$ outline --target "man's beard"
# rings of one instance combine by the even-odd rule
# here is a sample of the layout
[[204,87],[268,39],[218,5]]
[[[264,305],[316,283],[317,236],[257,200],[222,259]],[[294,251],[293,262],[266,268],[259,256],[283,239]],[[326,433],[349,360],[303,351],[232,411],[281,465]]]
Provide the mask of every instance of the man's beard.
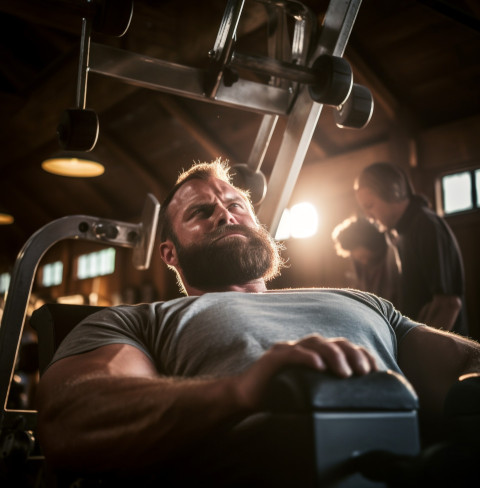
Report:
[[[283,264],[280,254],[280,247],[271,237],[267,230],[262,227],[255,228],[234,224],[220,227],[214,231],[206,235],[201,243],[183,246],[179,243],[177,237],[173,236],[172,240],[176,248],[179,263],[186,281],[190,286],[201,290],[217,290],[227,286],[244,284],[248,282],[262,278],[266,281],[270,280],[278,275]],[[221,236],[236,233],[241,234],[247,238],[236,236],[224,238]]]

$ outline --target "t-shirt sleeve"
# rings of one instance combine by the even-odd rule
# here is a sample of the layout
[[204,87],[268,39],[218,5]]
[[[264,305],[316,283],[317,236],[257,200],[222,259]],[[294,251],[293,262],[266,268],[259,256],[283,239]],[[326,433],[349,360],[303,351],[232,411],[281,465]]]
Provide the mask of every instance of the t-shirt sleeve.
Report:
[[394,334],[397,345],[399,344],[408,333],[414,328],[421,324],[402,314],[390,301],[371,293],[357,290],[350,290],[346,291],[339,291],[343,294],[347,293],[355,297],[359,301],[371,308],[382,317],[389,327],[389,330]]
[[388,321],[394,331],[397,341],[398,345],[409,332],[420,324],[406,316],[396,309],[391,302],[385,300],[381,300],[383,310],[388,319]]
[[152,328],[148,326],[155,320],[155,311],[152,305],[147,304],[134,307],[136,312],[132,314],[132,307],[128,305],[106,308],[87,317],[81,322],[67,335],[58,348],[52,360],[51,364],[63,358],[91,351],[100,347],[113,344],[128,344],[141,350],[153,361],[152,357],[147,346],[147,330]]

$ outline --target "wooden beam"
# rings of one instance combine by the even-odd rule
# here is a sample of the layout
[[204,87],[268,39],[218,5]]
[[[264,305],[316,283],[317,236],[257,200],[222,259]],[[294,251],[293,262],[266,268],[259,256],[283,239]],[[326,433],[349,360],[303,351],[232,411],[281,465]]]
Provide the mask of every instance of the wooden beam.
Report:
[[147,190],[158,197],[165,194],[167,190],[166,186],[159,181],[158,176],[151,171],[147,169],[147,164],[141,164],[142,158],[138,152],[134,151],[118,139],[114,139],[108,132],[106,129],[101,132],[101,144],[105,146],[108,150],[112,152],[116,160],[128,168],[141,182]]
[[395,122],[400,105],[397,99],[388,88],[386,84],[375,71],[369,65],[365,60],[364,56],[361,55],[356,48],[352,46],[352,42],[350,42],[347,47],[345,57],[349,62],[354,70],[358,72],[359,76],[364,80],[355,80],[355,82],[360,81],[371,90],[374,97],[374,102],[379,104],[380,106],[385,112],[390,120]]
[[220,154],[230,154],[231,151],[217,142],[213,136],[193,117],[187,111],[181,103],[177,101],[174,97],[163,95],[157,98],[158,103],[174,118],[179,121],[188,133],[209,153],[212,158],[216,158]]

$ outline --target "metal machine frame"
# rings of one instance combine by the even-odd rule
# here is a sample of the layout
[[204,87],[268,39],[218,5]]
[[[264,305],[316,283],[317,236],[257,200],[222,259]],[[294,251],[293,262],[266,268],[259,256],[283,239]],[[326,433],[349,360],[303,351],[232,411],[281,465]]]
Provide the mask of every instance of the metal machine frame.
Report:
[[[362,0],[331,0],[315,47],[311,45],[317,19],[300,2],[293,0],[259,0],[276,8],[295,10],[295,24],[291,52],[287,61],[293,64],[286,70],[282,57],[281,40],[274,40],[269,49],[275,60],[263,60],[271,74],[271,81],[268,85],[245,80],[231,80],[232,68],[246,66],[254,69],[258,60],[247,58],[234,51],[234,40],[245,0],[228,0],[215,45],[210,54],[212,64],[210,70],[204,71],[159,60],[90,42],[91,27],[88,22],[83,22],[77,97],[77,109],[83,111],[85,104],[88,72],[109,76],[130,84],[196,99],[255,111],[264,115],[247,164],[254,174],[258,173],[269,144],[279,116],[286,115],[288,119],[266,193],[258,212],[259,219],[273,232],[279,223],[281,214],[289,199],[299,173],[323,105],[312,100],[305,80],[311,80],[310,64],[321,55],[342,56]],[[20,420],[22,430],[34,430],[36,421],[36,411],[8,410],[7,405],[10,386],[14,372],[28,303],[37,266],[44,253],[54,244],[63,239],[81,239],[134,248],[134,265],[141,269],[148,267],[153,246],[160,204],[149,194],[141,223],[133,224],[80,215],[61,218],[48,224],[30,238],[21,251],[15,264],[0,328],[0,429],[16,429]],[[278,33],[283,35],[284,23],[278,22]],[[289,82],[284,80],[294,72]]]
[[138,269],[145,269],[149,267],[155,239],[160,205],[154,196],[149,193],[144,206],[141,221],[135,224],[82,215],[67,216],[51,222],[32,235],[21,250],[14,266],[0,329],[0,429],[15,429],[20,419],[22,427],[26,431],[34,429],[36,422],[36,411],[24,410],[12,410],[7,408],[10,386],[13,377],[29,299],[36,270],[41,259],[45,252],[58,242],[67,239],[75,239],[99,242],[113,246],[129,247],[133,249],[133,264]]
[[[299,69],[283,69],[280,49],[271,48],[269,53],[277,59],[263,59],[271,73],[273,82],[268,84],[241,79],[231,82],[229,74],[236,66],[245,66],[254,69],[255,60],[247,59],[234,50],[234,41],[239,20],[246,0],[228,0],[225,12],[214,47],[209,53],[212,61],[212,70],[206,71],[176,64],[96,43],[90,44],[90,56],[86,58],[89,72],[108,76],[136,86],[169,93],[193,99],[231,106],[264,114],[247,163],[254,173],[258,172],[268,147],[279,116],[284,114],[288,118],[281,143],[268,184],[266,194],[258,210],[258,217],[272,233],[276,230],[283,210],[287,204],[295,185],[323,105],[314,101],[309,93],[309,86],[295,81],[282,85],[279,80],[291,74],[291,78],[310,80],[309,68],[318,57],[325,54],[342,58],[362,0],[330,0],[316,45],[312,46],[312,38],[316,30],[316,18],[300,2],[289,0],[263,1],[283,9],[296,8],[295,25],[290,63],[295,64]],[[282,35],[282,27],[277,32]]]

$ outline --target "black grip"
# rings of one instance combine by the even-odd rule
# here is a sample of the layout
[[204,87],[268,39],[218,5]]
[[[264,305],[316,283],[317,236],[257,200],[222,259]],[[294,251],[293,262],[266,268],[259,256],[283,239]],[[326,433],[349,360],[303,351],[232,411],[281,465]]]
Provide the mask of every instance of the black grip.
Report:
[[346,411],[372,410],[377,411],[408,411],[418,409],[418,398],[412,387],[404,377],[392,371],[373,372],[363,376],[352,376],[348,378],[341,378],[330,373],[321,372],[308,368],[295,366],[284,369],[273,377],[266,390],[266,407],[272,411],[293,412],[323,411],[327,410]]

